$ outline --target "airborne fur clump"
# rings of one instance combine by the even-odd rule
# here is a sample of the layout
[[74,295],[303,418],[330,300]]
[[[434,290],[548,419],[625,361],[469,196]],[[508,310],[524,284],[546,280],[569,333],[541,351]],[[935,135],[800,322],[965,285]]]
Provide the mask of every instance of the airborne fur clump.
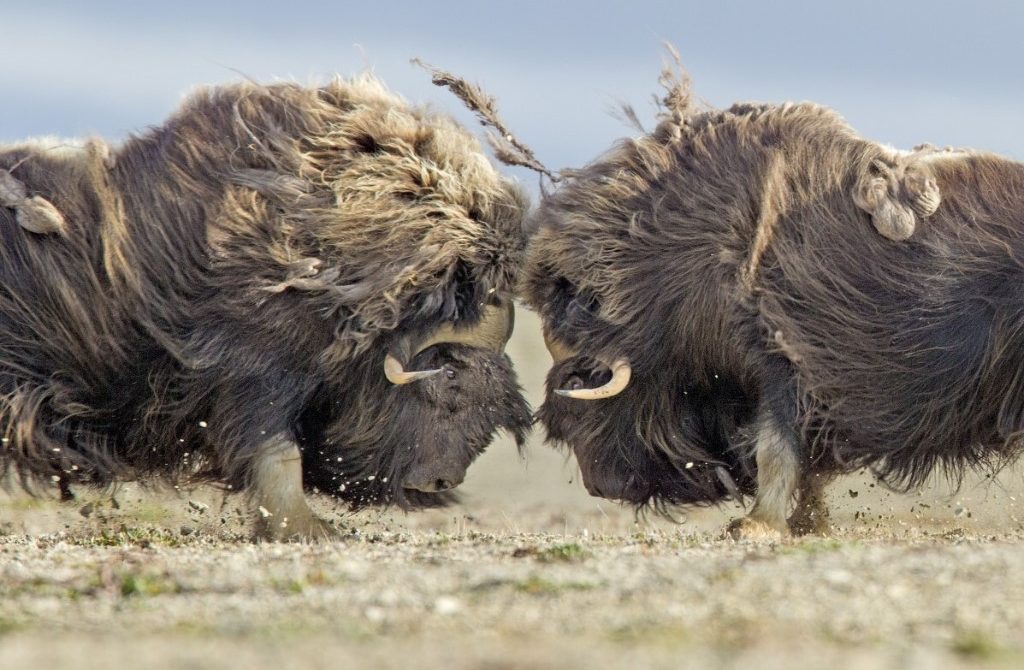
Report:
[[498,133],[488,132],[487,136],[496,159],[507,165],[525,167],[545,176],[553,183],[558,183],[563,177],[548,170],[536,157],[532,150],[511,133],[498,113],[496,99],[484,91],[481,87],[451,73],[431,66],[415,58],[412,62],[432,72],[432,84],[448,89],[473,112],[477,115],[481,125],[493,128]]

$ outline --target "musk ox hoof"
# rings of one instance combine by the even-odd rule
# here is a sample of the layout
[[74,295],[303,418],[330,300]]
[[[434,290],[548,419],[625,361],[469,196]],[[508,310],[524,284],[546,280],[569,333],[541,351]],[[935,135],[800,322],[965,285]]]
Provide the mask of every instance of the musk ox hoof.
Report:
[[734,520],[728,525],[725,532],[727,537],[731,537],[733,540],[763,543],[772,543],[780,541],[788,532],[777,529],[766,523],[749,517],[743,517]]
[[257,542],[306,542],[311,543],[333,541],[341,538],[341,532],[325,520],[313,515],[299,519],[290,519],[286,518],[279,520],[272,517],[265,517],[261,515],[257,520],[254,527],[253,540]]

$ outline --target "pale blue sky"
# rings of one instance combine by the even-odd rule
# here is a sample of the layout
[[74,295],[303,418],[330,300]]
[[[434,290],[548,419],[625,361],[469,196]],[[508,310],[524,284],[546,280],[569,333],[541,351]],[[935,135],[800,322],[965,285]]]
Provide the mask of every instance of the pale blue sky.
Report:
[[579,166],[631,130],[608,113],[621,101],[632,103],[649,123],[664,39],[678,46],[700,97],[718,106],[739,100],[813,100],[835,107],[865,136],[904,148],[924,141],[981,148],[1024,159],[1021,37],[1024,33],[1024,4],[1011,2],[882,1],[820,2],[538,2],[531,0],[512,2],[268,2],[228,3],[182,1],[153,5],[136,2],[0,2],[3,42],[0,77],[5,102],[0,107],[0,142],[36,135],[124,137],[130,131],[160,122],[192,86],[239,79],[239,72],[261,81],[278,78],[314,81],[335,73],[350,74],[369,67],[409,100],[430,102],[470,120],[451,96],[430,86],[426,74],[407,63],[414,55],[478,81],[498,97],[507,122],[550,167]]

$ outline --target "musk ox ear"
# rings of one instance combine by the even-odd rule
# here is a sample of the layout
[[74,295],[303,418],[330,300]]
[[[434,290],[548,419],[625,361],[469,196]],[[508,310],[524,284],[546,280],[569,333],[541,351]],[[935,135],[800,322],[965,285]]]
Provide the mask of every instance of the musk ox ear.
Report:
[[852,196],[856,205],[871,215],[873,224],[877,231],[886,238],[896,241],[907,240],[916,230],[917,217],[925,218],[935,213],[941,202],[941,195],[936,181],[929,168],[921,161],[912,156],[898,159],[892,167],[880,160],[873,161],[868,175],[864,176],[854,188]]
[[16,210],[16,220],[22,228],[36,234],[63,233],[66,229],[66,222],[62,213],[48,200],[39,196],[28,196],[26,186],[6,170],[0,170],[0,205]]

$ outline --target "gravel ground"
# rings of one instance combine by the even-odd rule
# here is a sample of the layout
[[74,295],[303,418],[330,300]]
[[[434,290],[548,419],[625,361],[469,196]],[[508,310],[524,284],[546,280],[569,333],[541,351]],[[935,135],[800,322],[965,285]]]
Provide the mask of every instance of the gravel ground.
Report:
[[860,518],[859,512],[843,511],[834,536],[764,544],[735,543],[712,530],[730,511],[698,514],[681,524],[639,520],[617,508],[552,512],[550,505],[508,511],[476,507],[406,516],[370,512],[334,518],[349,532],[345,541],[324,545],[258,545],[247,542],[239,510],[209,492],[128,502],[123,491],[119,510],[103,497],[79,504],[90,516],[49,501],[7,500],[8,521],[0,538],[0,663],[3,669],[76,667],[222,668],[336,667],[357,663],[362,667],[534,668],[595,667],[853,668],[1020,667],[1024,660],[1024,530],[987,530],[953,501],[947,519]]
[[[508,443],[496,444],[469,472],[461,507],[407,515],[390,512],[344,513],[321,501],[321,512],[347,531],[347,540],[324,545],[258,545],[248,542],[239,503],[208,490],[149,492],[127,485],[110,495],[86,492],[76,503],[0,496],[0,670],[67,668],[234,668],[279,670],[296,667],[467,668],[673,668],[686,667],[778,669],[1024,667],[1024,532],[1016,502],[1024,476],[1008,471],[997,484],[970,482],[955,496],[938,484],[911,496],[889,494],[862,475],[832,486],[834,536],[748,545],[721,538],[721,530],[739,507],[684,512],[675,521],[638,518],[631,512],[585,495],[573,462],[532,442],[525,465]],[[547,359],[537,353],[538,342],[521,337],[509,347],[528,390],[540,390]],[[531,314],[519,318],[526,333],[540,332]]]

